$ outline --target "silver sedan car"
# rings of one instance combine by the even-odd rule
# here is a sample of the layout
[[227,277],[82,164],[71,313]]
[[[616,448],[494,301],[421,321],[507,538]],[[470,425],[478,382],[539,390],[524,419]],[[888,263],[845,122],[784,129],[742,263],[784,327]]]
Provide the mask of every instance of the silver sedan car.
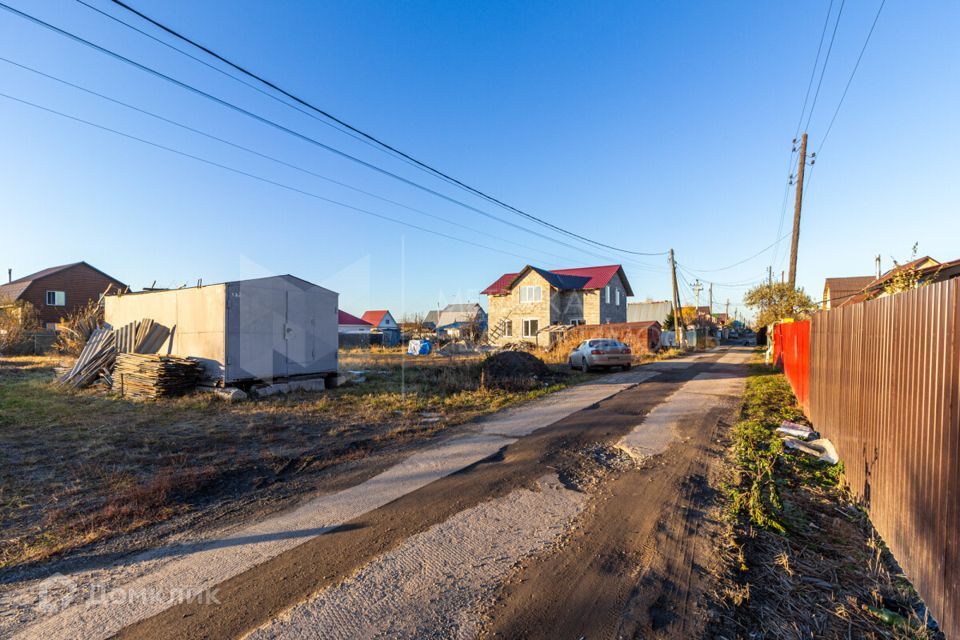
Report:
[[632,361],[632,350],[625,344],[615,339],[591,339],[584,341],[571,352],[568,361],[571,368],[578,368],[584,372],[596,367],[620,367],[624,370],[630,370]]

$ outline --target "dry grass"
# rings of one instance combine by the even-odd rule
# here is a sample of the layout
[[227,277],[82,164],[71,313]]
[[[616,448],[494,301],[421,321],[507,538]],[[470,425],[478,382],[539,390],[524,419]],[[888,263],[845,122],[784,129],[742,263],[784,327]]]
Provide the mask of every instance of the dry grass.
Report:
[[784,419],[804,419],[785,378],[764,365],[754,365],[744,398],[740,421],[733,427],[727,494],[728,529],[719,551],[724,559],[724,574],[719,577],[717,599],[721,605],[722,635],[728,638],[934,638],[940,635],[926,627],[924,605],[883,545],[863,510],[856,505],[842,485],[842,466],[829,466],[784,448],[772,430]]
[[561,383],[523,393],[479,388],[479,358],[401,358],[399,352],[344,354],[343,369],[366,369],[366,382],[320,393],[301,393],[230,405],[209,394],[137,403],[94,389],[79,392],[56,388],[50,383],[59,358],[2,358],[0,365],[0,567],[13,567],[156,522],[297,474],[316,473],[342,462],[413,443],[480,415],[551,392],[582,379],[572,374]]

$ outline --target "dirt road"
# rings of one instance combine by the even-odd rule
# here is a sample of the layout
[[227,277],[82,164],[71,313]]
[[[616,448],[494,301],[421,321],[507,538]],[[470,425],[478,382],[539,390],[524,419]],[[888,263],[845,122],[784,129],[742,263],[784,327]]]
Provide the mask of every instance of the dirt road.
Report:
[[[703,512],[709,502],[707,479],[717,455],[715,438],[718,426],[733,416],[743,381],[746,351],[720,350],[683,360],[659,363],[627,373],[612,375],[475,424],[470,432],[418,453],[367,482],[304,504],[298,510],[256,523],[228,539],[157,553],[147,559],[152,565],[121,590],[121,594],[166,594],[186,586],[204,588],[212,598],[171,599],[143,597],[92,602],[77,598],[22,632],[24,637],[228,638],[403,637],[613,637],[694,635],[706,624],[699,597],[710,556],[700,532],[711,525]],[[165,553],[174,559],[157,565],[157,556]]]

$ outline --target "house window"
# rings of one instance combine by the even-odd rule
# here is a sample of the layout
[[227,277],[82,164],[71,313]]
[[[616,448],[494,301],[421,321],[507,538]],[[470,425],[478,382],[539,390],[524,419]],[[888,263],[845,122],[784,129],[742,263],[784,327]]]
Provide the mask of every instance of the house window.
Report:
[[608,284],[605,288],[605,300],[606,304],[610,304],[611,300],[610,291],[610,287]]
[[500,324],[502,337],[512,337],[512,320],[501,320]]
[[620,302],[620,292],[618,288],[616,291],[615,289],[615,303],[619,308]]
[[523,303],[542,302],[542,288],[537,285],[529,285],[520,287],[520,302]]
[[523,337],[528,338],[535,338],[538,332],[539,327],[539,323],[538,319],[524,319],[523,322]]
[[65,291],[46,291],[45,301],[47,306],[65,306],[66,302]]

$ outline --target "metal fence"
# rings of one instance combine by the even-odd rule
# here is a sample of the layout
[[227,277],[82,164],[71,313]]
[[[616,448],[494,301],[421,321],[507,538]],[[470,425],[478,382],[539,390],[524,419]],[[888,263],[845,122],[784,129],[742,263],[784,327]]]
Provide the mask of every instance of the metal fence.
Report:
[[917,288],[911,291],[816,314],[810,324],[810,416],[817,430],[834,442],[844,462],[849,487],[866,505],[873,523],[949,638],[960,638],[960,278]]
[[774,361],[777,366],[782,366],[785,374],[791,384],[798,401],[809,416],[810,410],[809,394],[810,378],[810,342],[811,320],[775,324],[774,337]]

